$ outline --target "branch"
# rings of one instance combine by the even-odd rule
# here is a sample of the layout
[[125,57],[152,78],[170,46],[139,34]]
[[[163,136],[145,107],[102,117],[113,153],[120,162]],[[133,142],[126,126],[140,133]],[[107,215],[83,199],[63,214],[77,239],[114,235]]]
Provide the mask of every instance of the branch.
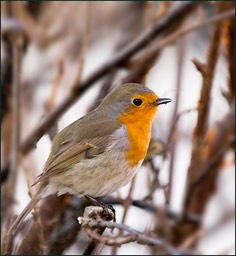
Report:
[[[199,164],[195,166],[197,172],[194,179],[189,184],[186,194],[184,213],[184,215],[188,215],[194,213],[200,215],[202,214],[210,197],[214,191],[216,179],[220,169],[220,165],[225,154],[234,145],[235,119],[234,120],[235,114],[235,102],[232,102],[231,107],[229,112],[224,119],[219,122],[216,127],[211,128],[208,133],[208,135],[214,132],[214,136],[213,140],[207,137],[207,144],[208,146],[206,155],[204,160]],[[201,222],[200,222],[195,225],[185,222],[180,223],[175,227],[175,231],[177,235],[177,241],[181,242],[181,240],[187,237],[198,228]]]
[[[194,31],[202,28],[208,25],[220,22],[221,21],[229,18],[234,17],[235,13],[234,10],[229,10],[231,11],[227,11],[214,15],[215,16],[209,18],[202,21],[199,21],[195,23],[191,24],[187,24],[182,27],[181,28],[165,37],[162,38],[156,42],[153,48],[153,49],[148,51],[148,54],[152,56],[154,54],[159,50],[168,45],[172,44],[185,35]],[[128,67],[137,65],[137,62],[139,62],[143,60],[147,54],[147,52],[145,52],[141,54],[136,58],[132,59],[125,65]]]
[[[177,69],[176,88],[177,94],[176,96],[174,109],[172,119],[171,119],[173,124],[176,123],[178,110],[179,108],[179,101],[180,103],[179,97],[180,99],[181,84],[183,73],[183,65],[186,53],[186,42],[185,38],[182,38],[182,40],[178,41],[177,47],[178,45],[177,61],[177,65],[176,69]],[[169,169],[168,186],[166,201],[166,204],[169,206],[172,193],[173,182],[174,170],[174,164],[176,156],[176,140],[177,140],[176,136],[171,137],[174,138],[171,143],[170,146],[170,165]],[[175,129],[175,134],[177,134],[178,129]]]
[[[58,64],[58,70],[52,86],[51,93],[49,97],[44,106],[45,112],[47,112],[51,110],[55,104],[61,82],[62,79],[64,74],[64,65],[63,61],[60,61]],[[48,134],[51,140],[55,137],[54,136],[58,133],[58,126],[56,122],[50,129],[49,128]]]
[[[65,206],[67,202],[66,201],[66,195],[59,196],[53,195],[43,199],[42,203],[39,208],[40,210],[40,216],[42,224],[44,238],[48,247],[50,241],[50,237],[55,227],[58,222],[58,218],[60,213]],[[17,244],[14,248],[12,255],[26,255],[28,254],[33,255],[37,255],[41,253],[39,234],[38,226],[33,217],[29,219],[29,220],[25,222],[22,230],[18,229],[18,233],[20,233],[23,238]]]
[[[103,221],[115,221],[115,212],[113,212],[107,205],[101,206],[103,205],[99,206],[92,206],[86,207],[83,216],[85,216],[81,219],[92,219],[98,221],[102,220]],[[98,245],[99,240],[95,239],[92,238],[84,252],[83,255],[91,255],[96,247],[97,243]],[[105,230],[107,228],[105,227],[99,227],[94,230],[94,232],[95,234],[101,236]],[[78,218],[80,223],[81,218]]]
[[206,132],[208,128],[208,121],[210,105],[211,102],[210,97],[212,86],[213,79],[218,57],[220,45],[221,30],[221,26],[222,22],[218,23],[213,29],[212,35],[208,49],[206,63],[204,64],[199,61],[195,59],[194,63],[197,69],[201,72],[203,80],[202,85],[200,97],[198,104],[198,116],[196,125],[194,129],[193,138],[193,147],[191,157],[191,162],[188,171],[188,185],[196,178],[199,169],[203,160],[203,153],[206,146],[205,141]]
[[235,46],[235,24],[233,16],[231,19],[229,19],[225,26],[226,26],[226,39],[228,42],[226,45],[226,49],[227,53],[226,54],[228,61],[229,78],[228,79],[228,91],[227,95],[230,103],[231,102],[232,102],[235,97],[235,82],[234,66]]
[[20,141],[20,126],[21,128],[20,121],[21,121],[20,116],[20,84],[21,62],[21,57],[22,59],[21,52],[22,40],[21,36],[16,36],[13,40],[13,79],[12,83],[13,83],[12,87],[13,109],[13,119],[12,124],[13,124],[12,153],[11,163],[12,173],[10,181],[9,179],[9,184],[11,188],[9,192],[14,196],[16,180],[18,164],[17,155],[18,150]]
[[73,197],[66,199],[69,201],[65,207],[65,208],[60,214],[59,220],[58,222],[54,227],[52,232],[48,238],[47,239],[47,255],[62,255],[64,251],[68,248],[74,243],[75,243],[81,228],[77,221],[78,216],[81,216],[84,212],[84,208],[88,206],[89,205],[88,201],[83,198]]
[[231,103],[231,108],[229,112],[226,116],[217,126],[217,132],[216,137],[213,144],[209,144],[208,155],[209,159],[205,161],[206,163],[202,169],[202,170],[199,176],[194,180],[190,186],[191,190],[192,189],[201,183],[213,168],[215,165],[219,165],[225,153],[228,149],[234,145],[235,139],[232,135],[233,135],[234,127],[235,107],[235,102]]
[[[130,207],[132,204],[132,195],[135,185],[136,176],[134,176],[131,182],[128,194],[125,200],[122,201],[123,209],[123,214],[122,218],[121,223],[124,224],[126,220],[128,211],[129,211]],[[112,251],[112,255],[116,255],[117,253],[117,249],[118,249],[117,247],[113,247]],[[118,236],[122,236],[123,235],[123,231],[121,229]]]
[[210,46],[209,45],[207,60],[207,64],[200,63],[197,59],[193,61],[197,68],[201,73],[203,77],[203,81],[200,99],[198,105],[199,103],[199,109],[197,124],[195,128],[195,137],[199,138],[203,138],[205,134],[207,127],[207,123],[208,115],[210,104],[210,95],[214,73],[217,61],[219,50],[220,40],[221,30],[221,26],[219,25],[220,26],[215,26]]
[[[132,200],[131,205],[147,211],[155,213],[155,214],[159,212],[160,211],[165,211],[165,213],[170,219],[178,221],[181,217],[180,214],[178,214],[174,212],[169,208],[165,207],[163,208],[159,206],[154,205],[152,201],[148,200]],[[108,204],[122,205],[122,203],[120,199],[117,199],[111,196],[106,196],[101,199],[101,200],[103,203]],[[195,223],[199,223],[200,219],[198,215],[194,214],[190,214],[185,216],[184,215],[184,220],[188,222]]]
[[[179,253],[175,248],[161,239],[154,238],[149,235],[145,235],[142,233],[126,225],[102,220],[95,220],[87,218],[79,217],[78,219],[82,227],[86,227],[85,231],[94,239],[95,239],[108,245],[120,245],[125,243],[134,242],[136,241],[137,243],[151,246],[155,245],[163,247],[169,254],[174,254]],[[113,229],[115,228],[126,232],[130,235],[129,236],[117,237],[105,236],[101,236],[92,232],[88,229],[86,228],[108,228]]]
[[[4,192],[4,197],[2,198],[6,198],[11,202],[7,206],[7,214],[2,216],[4,221],[6,217],[7,223],[13,216],[13,204],[16,187],[18,170],[19,165],[17,154],[19,146],[20,138],[20,129],[21,125],[20,120],[20,77],[21,69],[22,45],[23,41],[21,36],[16,35],[12,38],[13,50],[13,67],[12,90],[12,123],[11,121],[12,127],[12,135],[11,144],[10,161],[10,166],[11,174],[9,177],[8,181],[3,190]],[[4,252],[10,252],[12,238],[8,238],[3,242],[4,246]]]

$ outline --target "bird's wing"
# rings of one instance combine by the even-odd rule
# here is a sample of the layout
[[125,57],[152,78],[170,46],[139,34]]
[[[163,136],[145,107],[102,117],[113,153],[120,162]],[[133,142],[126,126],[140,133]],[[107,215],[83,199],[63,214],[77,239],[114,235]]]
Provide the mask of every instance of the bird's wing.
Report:
[[[88,131],[86,136],[79,141],[72,136],[74,135],[69,136],[66,140],[62,141],[56,150],[52,151],[45,165],[43,173],[39,175],[34,185],[42,181],[47,181],[51,177],[60,173],[68,170],[71,165],[75,164],[84,159],[92,158],[104,152],[108,146],[112,143],[112,139],[110,135],[117,129],[120,128],[120,124],[116,123],[107,122],[103,122],[98,124],[94,124],[86,128]],[[93,130],[93,133],[88,132]]]

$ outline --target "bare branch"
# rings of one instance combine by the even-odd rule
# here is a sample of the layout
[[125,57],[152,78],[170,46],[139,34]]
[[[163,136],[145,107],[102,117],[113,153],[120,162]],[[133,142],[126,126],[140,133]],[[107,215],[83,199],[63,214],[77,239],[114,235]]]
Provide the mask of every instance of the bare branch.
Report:
[[[105,207],[97,206],[90,206],[85,208],[84,214],[84,218],[90,218],[97,221],[104,220],[102,221],[107,221],[111,220],[114,221],[115,219],[115,213],[105,205],[103,206]],[[91,255],[93,252],[99,240],[95,239],[94,240],[92,236],[92,240],[89,243],[83,254],[84,255]],[[94,231],[95,234],[101,236],[105,230],[107,228],[105,227],[97,227]],[[78,218],[80,222],[81,219],[82,218]]]
[[[7,197],[10,202],[7,206],[7,212],[8,212],[6,217],[8,221],[12,218],[13,214],[13,200],[15,193],[17,179],[18,171],[18,155],[17,157],[20,141],[20,130],[21,126],[20,119],[20,84],[21,62],[21,58],[22,36],[17,35],[12,38],[13,50],[13,79],[12,84],[13,82],[12,89],[13,102],[12,113],[12,128],[13,134],[10,161],[11,162],[10,167],[11,171],[6,185],[5,183],[4,196]],[[3,249],[4,253],[9,253],[12,238],[7,238]]]
[[107,244],[108,241],[108,245],[121,245],[121,243],[133,242],[135,241],[141,244],[152,245],[157,245],[162,247],[165,248],[166,252],[170,253],[171,254],[176,254],[178,251],[173,247],[171,245],[160,239],[154,238],[149,235],[145,235],[142,233],[126,225],[117,223],[116,222],[112,222],[100,220],[99,221],[87,218],[85,218],[79,217],[79,220],[83,227],[96,228],[108,228],[112,229],[116,228],[120,230],[122,230],[130,234],[132,236],[127,236],[123,239],[121,239],[121,242],[118,238],[118,243],[116,244],[116,238],[108,237],[102,238],[102,236],[98,236],[91,232],[89,232],[89,235],[93,236],[93,238],[98,240],[99,242],[101,238],[102,242]]
[[[134,189],[136,177],[135,175],[133,179],[132,179],[128,194],[125,200],[122,201],[123,207],[124,209],[121,223],[124,224],[126,219],[129,208],[132,204],[132,194]],[[112,252],[113,255],[116,255],[117,249],[117,247],[113,247]],[[123,231],[121,229],[118,236],[122,236],[123,235]]]
[[[181,82],[183,74],[183,65],[184,59],[186,52],[186,42],[185,38],[182,38],[182,40],[179,40],[177,46],[178,46],[177,63],[177,68],[178,72],[176,82],[176,87],[177,93],[175,101],[175,105],[173,114],[172,119],[172,124],[176,123],[177,116],[179,105],[179,100],[181,88]],[[171,150],[170,159],[170,164],[169,173],[168,186],[167,195],[166,200],[167,198],[166,204],[169,204],[172,192],[173,179],[174,171],[174,167],[176,147],[176,139],[174,139],[170,144],[170,152]],[[175,131],[176,133],[176,128]]]
[[214,74],[215,68],[217,63],[220,44],[221,28],[221,24],[214,27],[212,33],[210,44],[208,49],[207,56],[206,64],[203,64],[196,60],[194,62],[197,66],[198,70],[201,72],[203,79],[200,98],[198,104],[198,114],[197,123],[194,129],[193,138],[193,146],[191,158],[191,161],[188,172],[188,184],[190,184],[195,178],[198,172],[198,168],[203,160],[203,156],[202,153],[205,146],[205,138],[206,132],[208,128],[208,118],[211,101],[210,96]]

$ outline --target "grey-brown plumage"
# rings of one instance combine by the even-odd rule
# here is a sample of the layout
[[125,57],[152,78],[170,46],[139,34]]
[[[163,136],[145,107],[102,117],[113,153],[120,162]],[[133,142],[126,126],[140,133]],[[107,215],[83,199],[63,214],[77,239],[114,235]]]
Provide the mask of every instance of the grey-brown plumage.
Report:
[[[150,138],[150,129],[157,105],[153,104],[159,99],[151,90],[144,86],[139,84],[124,84],[117,88],[107,95],[98,108],[69,125],[56,135],[52,142],[51,152],[46,162],[42,173],[33,185],[38,184],[37,191],[29,203],[15,221],[7,234],[14,233],[19,225],[23,220],[35,206],[40,199],[48,195],[57,193],[59,195],[66,193],[75,194],[79,196],[86,194],[96,197],[99,197],[113,192],[125,185],[132,179],[142,162],[144,157],[138,161],[135,166],[131,166],[127,159],[126,153],[130,148],[126,124],[119,121],[119,117],[125,113],[131,111],[136,111],[142,114],[152,110],[152,115],[146,116],[147,120],[144,117],[144,122],[148,123],[148,133],[144,134],[145,131],[142,126],[142,121],[138,120],[139,128],[134,125],[134,129],[141,129],[137,136],[144,136],[147,143],[145,150],[147,149]],[[133,98],[137,95],[143,95],[143,106],[136,106],[133,102]],[[163,103],[168,102],[164,100]]]

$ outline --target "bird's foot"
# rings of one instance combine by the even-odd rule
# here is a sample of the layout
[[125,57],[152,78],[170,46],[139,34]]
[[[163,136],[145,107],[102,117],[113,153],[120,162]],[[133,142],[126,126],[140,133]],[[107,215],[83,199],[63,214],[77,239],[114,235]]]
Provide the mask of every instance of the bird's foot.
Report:
[[105,204],[102,202],[96,199],[91,196],[86,194],[86,195],[83,196],[92,204],[92,205],[102,207],[103,211],[102,214],[105,220],[111,221],[112,219],[115,223],[116,222],[115,211],[115,210],[111,204]]

